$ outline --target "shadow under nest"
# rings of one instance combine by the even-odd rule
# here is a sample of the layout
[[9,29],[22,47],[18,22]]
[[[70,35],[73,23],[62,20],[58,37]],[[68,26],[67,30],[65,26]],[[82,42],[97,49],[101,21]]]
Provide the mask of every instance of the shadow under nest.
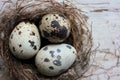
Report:
[[[1,37],[0,40],[0,54],[5,64],[9,71],[11,77],[15,79],[16,80],[76,80],[81,77],[84,72],[88,69],[90,56],[91,52],[92,42],[91,32],[89,31],[86,17],[82,14],[80,13],[82,12],[73,5],[66,2],[60,3],[61,2],[56,2],[52,0],[48,0],[46,1],[38,1],[38,3],[32,3],[28,5],[20,5],[23,3],[17,3],[15,8],[13,9],[10,8],[10,11],[8,11],[4,12],[0,18],[0,34],[4,33],[4,37]],[[62,74],[58,76],[54,77],[47,77],[40,74],[37,70],[34,64],[34,58],[24,61],[18,59],[14,57],[11,53],[9,49],[9,38],[10,34],[14,28],[19,22],[23,21],[27,21],[34,22],[37,27],[43,15],[50,13],[56,13],[61,14],[65,16],[71,21],[71,25],[72,27],[70,36],[66,39],[64,43],[67,43],[72,45],[76,48],[77,52],[77,57],[76,61],[69,70]],[[46,40],[43,40],[43,37],[41,40],[42,44],[41,48],[42,47],[48,44],[50,43]]]

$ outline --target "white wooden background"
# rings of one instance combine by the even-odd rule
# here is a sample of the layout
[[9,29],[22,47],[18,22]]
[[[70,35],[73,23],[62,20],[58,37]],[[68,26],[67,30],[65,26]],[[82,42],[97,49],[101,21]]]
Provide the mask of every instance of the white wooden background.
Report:
[[[83,75],[82,80],[120,80],[120,60],[119,62],[120,54],[120,0],[70,0],[72,1],[76,4],[78,8],[83,10],[83,14],[85,14],[89,17],[88,22],[91,26],[92,24],[92,31],[93,41],[94,43],[93,50],[96,49],[96,51],[93,51],[93,55],[91,56],[91,60],[90,62],[91,66],[87,72]],[[4,77],[4,70],[0,70],[0,79],[3,79]],[[0,65],[1,69],[3,67],[2,60],[0,60]],[[0,0],[0,7],[3,3],[1,2],[6,0]],[[62,1],[64,0],[60,0],[58,1]]]
[[120,80],[120,64],[119,60],[120,54],[120,0],[76,0],[74,1],[78,7],[79,8],[83,10],[84,12],[89,18],[88,22],[92,25],[92,33],[94,45],[94,49],[97,48],[97,51],[93,53],[93,55],[91,57],[91,66],[89,70],[85,73],[82,79],[83,80]]

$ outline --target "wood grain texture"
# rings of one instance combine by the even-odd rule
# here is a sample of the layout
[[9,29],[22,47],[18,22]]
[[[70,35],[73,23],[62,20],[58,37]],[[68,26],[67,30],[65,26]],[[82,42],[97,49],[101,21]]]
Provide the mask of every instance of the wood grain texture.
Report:
[[74,1],[78,7],[78,8],[82,9],[84,14],[86,14],[89,18],[88,22],[92,25],[92,33],[94,45],[93,50],[93,55],[91,57],[91,66],[88,71],[84,74],[81,80],[120,80],[120,64],[119,60],[120,56],[120,23],[119,25],[120,19],[120,1],[118,0],[117,1],[111,0],[78,0]]

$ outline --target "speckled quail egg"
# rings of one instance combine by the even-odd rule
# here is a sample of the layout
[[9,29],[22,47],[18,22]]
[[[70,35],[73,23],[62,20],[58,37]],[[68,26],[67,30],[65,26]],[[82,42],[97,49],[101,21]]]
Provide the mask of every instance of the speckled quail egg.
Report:
[[40,23],[39,29],[40,29],[42,37],[46,38],[47,39],[51,42],[56,43],[62,42],[70,35],[71,27],[70,22],[64,15],[58,14],[48,14],[44,15]]
[[40,37],[39,32],[37,28],[33,23],[27,22],[20,22],[13,30],[9,38],[9,45],[11,53],[16,57],[20,59],[28,59],[32,57],[39,51],[40,45]]
[[75,48],[68,44],[61,43],[63,44],[56,44],[48,45],[42,48],[41,49],[38,53],[35,58],[35,63],[40,73],[47,76],[54,76],[59,75],[64,72],[67,71],[74,62],[75,61],[77,52],[76,52]]

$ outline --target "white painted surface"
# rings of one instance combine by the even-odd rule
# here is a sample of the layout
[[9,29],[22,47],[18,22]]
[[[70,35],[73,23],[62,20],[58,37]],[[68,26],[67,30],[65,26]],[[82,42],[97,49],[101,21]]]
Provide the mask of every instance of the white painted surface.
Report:
[[[84,74],[82,80],[120,80],[120,64],[119,60],[120,54],[120,0],[114,1],[116,0],[75,0],[74,2],[76,3],[78,8],[82,9],[84,11],[83,13],[87,15],[89,17],[88,21],[92,26],[92,33],[94,45],[94,49],[100,44],[99,48],[97,50],[91,57],[91,66],[89,70]],[[93,58],[94,56],[94,60],[93,62]]]

